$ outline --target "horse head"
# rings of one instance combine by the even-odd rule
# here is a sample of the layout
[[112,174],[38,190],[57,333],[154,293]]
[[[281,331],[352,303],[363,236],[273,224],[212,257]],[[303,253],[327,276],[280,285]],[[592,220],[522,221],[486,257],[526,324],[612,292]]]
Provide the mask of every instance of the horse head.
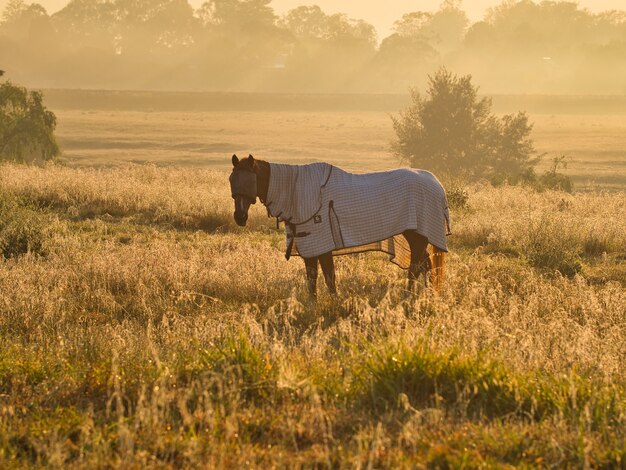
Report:
[[256,162],[251,154],[246,158],[241,160],[235,155],[232,156],[233,169],[229,179],[231,188],[231,193],[235,203],[234,220],[240,226],[245,226],[248,218],[248,212],[250,205],[256,203],[257,193],[257,183]]

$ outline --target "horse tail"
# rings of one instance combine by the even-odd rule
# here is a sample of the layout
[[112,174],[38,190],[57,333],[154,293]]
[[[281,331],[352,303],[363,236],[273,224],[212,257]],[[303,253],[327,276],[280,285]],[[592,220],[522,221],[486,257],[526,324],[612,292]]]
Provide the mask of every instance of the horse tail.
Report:
[[445,258],[446,252],[432,245],[432,254],[430,255],[431,267],[431,282],[433,286],[436,291],[440,291],[443,286],[444,278]]

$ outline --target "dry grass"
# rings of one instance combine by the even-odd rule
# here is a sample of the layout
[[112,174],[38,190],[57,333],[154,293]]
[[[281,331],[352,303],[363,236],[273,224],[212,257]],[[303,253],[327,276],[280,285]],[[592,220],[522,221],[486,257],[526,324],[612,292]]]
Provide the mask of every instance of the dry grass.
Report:
[[0,261],[0,466],[137,467],[394,467],[621,466],[626,458],[626,226],[624,193],[536,193],[522,188],[470,186],[468,208],[455,211],[447,282],[442,294],[406,292],[404,273],[377,254],[338,258],[339,298],[322,295],[317,305],[310,304],[305,293],[303,262],[283,260],[283,237],[257,206],[249,229],[233,227],[226,174],[220,171],[129,166],[107,169],[42,168],[1,165],[0,184],[3,207],[20,207],[21,226],[15,217],[0,221],[0,239],[38,223],[47,229],[24,234],[27,252]]
[[[389,114],[377,111],[335,112],[162,112],[59,110],[59,136],[64,152],[64,161],[71,165],[117,165],[131,162],[181,166],[190,165],[225,170],[230,164],[229,156],[234,152],[244,156],[251,152],[257,157],[284,163],[307,163],[313,161],[327,161],[353,171],[376,171],[395,167],[399,164],[387,151],[394,136]],[[532,135],[538,151],[547,155],[537,170],[541,173],[548,169],[552,158],[564,154],[568,156],[569,165],[566,171],[579,189],[622,188],[626,185],[626,115],[569,115],[531,114],[530,121],[535,123]]]
[[230,164],[230,155],[234,152],[244,156],[251,152],[258,156],[272,161],[287,160],[292,163],[306,163],[316,160],[328,161],[353,169],[382,169],[395,164],[391,156],[385,156],[392,136],[391,121],[387,114],[378,112],[196,112],[174,112],[92,111],[62,110],[57,113],[60,121],[59,138],[64,150],[64,160],[72,165],[111,165],[129,163],[143,163],[189,165],[226,169]]

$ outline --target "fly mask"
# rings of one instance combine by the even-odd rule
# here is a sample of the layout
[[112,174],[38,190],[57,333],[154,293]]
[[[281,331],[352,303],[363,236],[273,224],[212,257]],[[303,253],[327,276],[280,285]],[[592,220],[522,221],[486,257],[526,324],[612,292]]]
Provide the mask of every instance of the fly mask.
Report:
[[245,226],[248,216],[248,210],[250,205],[256,203],[257,193],[257,175],[252,169],[244,168],[236,168],[231,174],[229,178],[232,196],[235,201],[235,212],[234,217],[238,225]]

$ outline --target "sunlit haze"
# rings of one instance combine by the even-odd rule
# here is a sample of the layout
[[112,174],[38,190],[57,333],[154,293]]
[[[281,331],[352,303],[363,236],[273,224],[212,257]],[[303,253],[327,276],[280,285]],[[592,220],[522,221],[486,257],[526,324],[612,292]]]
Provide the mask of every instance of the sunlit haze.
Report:
[[626,458],[626,0],[0,0],[0,468],[518,468],[623,468]]
[[295,93],[405,93],[410,86],[419,89],[427,84],[428,76],[443,66],[456,73],[470,73],[485,93],[594,94],[607,95],[626,94],[626,0],[537,1],[479,0],[397,0],[369,2],[358,0],[212,0],[106,1],[102,0],[42,0],[40,5],[15,0],[4,13],[0,29],[0,66],[8,78],[32,86],[47,88],[115,89]]
[[[293,8],[302,5],[318,5],[327,13],[344,13],[353,18],[365,20],[374,25],[378,33],[379,38],[385,37],[391,30],[393,23],[405,13],[413,11],[435,11],[439,6],[442,0],[390,0],[386,1],[374,0],[273,0],[271,5],[278,15],[282,14]],[[466,0],[461,3],[461,7],[468,15],[471,21],[480,21],[487,9],[500,4],[501,0]],[[626,0],[578,0],[580,7],[586,8],[593,12],[626,8]],[[46,8],[49,14],[56,12],[69,2],[66,0],[40,0],[38,3]],[[189,2],[195,9],[203,4],[205,0],[190,0]],[[0,0],[0,5],[3,9],[9,0]]]

